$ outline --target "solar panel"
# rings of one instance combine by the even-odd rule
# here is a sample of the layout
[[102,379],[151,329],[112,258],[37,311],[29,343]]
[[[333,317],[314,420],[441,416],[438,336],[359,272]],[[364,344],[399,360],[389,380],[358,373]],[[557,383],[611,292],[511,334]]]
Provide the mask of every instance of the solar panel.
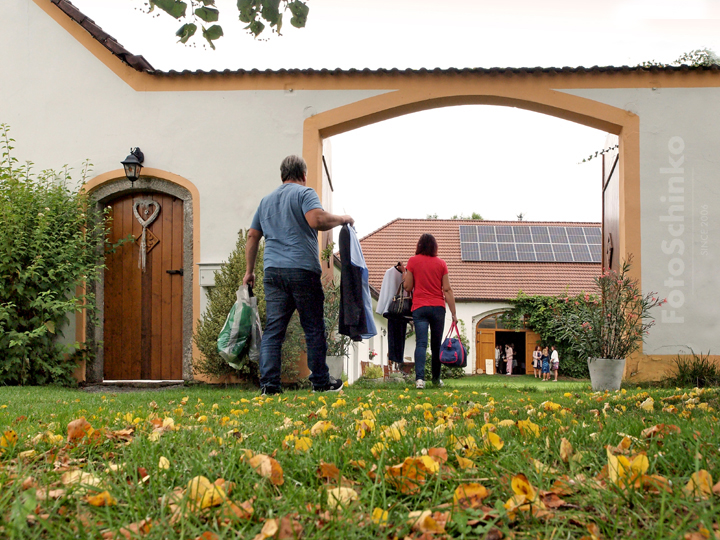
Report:
[[478,242],[478,234],[477,227],[471,226],[460,226],[460,239],[461,243],[464,242]]
[[600,263],[602,259],[602,233],[599,227],[519,225],[461,225],[459,229],[462,261],[495,261]]
[[530,227],[533,240],[534,243],[550,243],[550,237],[548,232],[548,228],[543,226],[534,226]]
[[498,253],[497,244],[483,243],[479,243],[480,256],[480,260],[485,261],[499,261],[500,259]]

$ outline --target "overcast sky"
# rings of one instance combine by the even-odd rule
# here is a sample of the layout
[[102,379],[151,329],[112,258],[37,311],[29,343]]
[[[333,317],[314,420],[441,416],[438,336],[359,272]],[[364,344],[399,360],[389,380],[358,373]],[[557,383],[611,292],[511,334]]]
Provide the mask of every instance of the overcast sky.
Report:
[[[142,54],[156,69],[345,68],[412,68],[634,65],[649,59],[670,62],[686,51],[706,47],[720,52],[720,2],[713,0],[503,0],[309,0],[310,12],[307,27],[299,31],[286,23],[282,36],[259,41],[245,34],[236,18],[235,0],[217,0],[226,36],[217,41],[217,51],[202,46],[201,40],[189,48],[176,43],[174,32],[181,24],[163,13],[155,17],[143,14],[144,0],[71,0],[80,9],[134,54]],[[334,212],[353,214],[359,234],[364,235],[397,217],[420,217],[436,213],[442,218],[478,212],[485,218],[514,220],[520,212],[529,220],[600,221],[600,162],[578,164],[585,157],[604,147],[605,133],[543,115],[511,108],[469,105],[417,113],[352,131],[332,138],[334,197]]]

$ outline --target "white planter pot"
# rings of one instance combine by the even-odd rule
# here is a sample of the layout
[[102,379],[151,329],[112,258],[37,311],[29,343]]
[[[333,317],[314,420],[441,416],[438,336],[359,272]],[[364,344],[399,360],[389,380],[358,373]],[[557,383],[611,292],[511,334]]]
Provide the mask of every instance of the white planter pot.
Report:
[[593,391],[615,391],[620,389],[625,365],[625,359],[616,359],[588,358],[588,364]]
[[340,379],[342,378],[345,356],[327,356],[326,360],[329,370],[329,375],[336,379]]

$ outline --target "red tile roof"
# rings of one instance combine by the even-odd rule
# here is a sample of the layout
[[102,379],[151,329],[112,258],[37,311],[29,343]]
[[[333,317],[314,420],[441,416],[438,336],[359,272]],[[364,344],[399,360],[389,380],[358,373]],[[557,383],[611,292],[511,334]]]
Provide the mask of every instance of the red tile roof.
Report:
[[[455,220],[396,219],[360,240],[369,272],[370,286],[379,290],[386,270],[400,261],[405,262],[414,255],[417,242],[422,233],[432,233],[438,243],[438,254],[448,265],[450,282],[457,300],[466,301],[493,300],[504,300],[516,297],[520,290],[527,294],[557,295],[566,293],[573,294],[593,289],[593,277],[600,274],[602,265],[594,263],[481,262],[469,262],[461,260],[459,225],[518,225],[518,222]],[[533,222],[522,222],[523,225],[544,225],[600,227],[599,223]]]
[[402,69],[396,68],[366,69],[282,69],[274,70],[244,69],[219,71],[215,70],[206,71],[202,70],[164,71],[154,69],[143,56],[132,54],[87,17],[68,0],[50,0],[60,9],[89,32],[97,40],[115,55],[138,71],[166,77],[194,75],[195,76],[211,76],[232,74],[239,75],[331,75],[341,76],[354,75],[395,75],[462,74],[493,75],[542,74],[553,75],[583,73],[608,73],[621,74],[651,72],[669,72],[708,71],[716,74],[720,73],[720,65],[702,66],[655,66],[645,67],[641,66],[543,67],[530,67],[508,68],[499,67],[485,68],[466,68]]

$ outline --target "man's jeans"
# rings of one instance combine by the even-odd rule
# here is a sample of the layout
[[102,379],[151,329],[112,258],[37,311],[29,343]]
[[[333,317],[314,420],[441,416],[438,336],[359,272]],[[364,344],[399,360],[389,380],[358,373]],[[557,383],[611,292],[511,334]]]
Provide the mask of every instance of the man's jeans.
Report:
[[259,365],[261,387],[281,388],[281,350],[288,324],[293,313],[297,309],[306,340],[308,366],[312,373],[309,378],[314,388],[329,385],[329,373],[326,361],[326,352],[327,348],[324,319],[324,295],[319,274],[307,270],[279,268],[267,268],[263,280],[265,292],[267,324],[262,337]]
[[433,306],[425,306],[417,309],[412,312],[416,335],[416,343],[414,356],[416,380],[420,379],[425,380],[425,372],[426,354],[428,342],[428,329],[430,330],[431,358],[432,356],[431,366],[432,380],[437,382],[440,378],[441,366],[439,356],[440,348],[443,336],[446,312],[445,307]]

